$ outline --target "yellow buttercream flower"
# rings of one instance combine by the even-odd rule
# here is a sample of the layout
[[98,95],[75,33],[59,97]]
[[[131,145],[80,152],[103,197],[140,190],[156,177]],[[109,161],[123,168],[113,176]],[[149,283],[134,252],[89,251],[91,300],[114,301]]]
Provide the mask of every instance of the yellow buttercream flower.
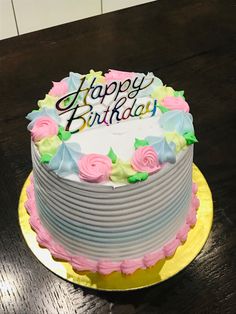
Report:
[[38,107],[41,108],[45,107],[50,108],[55,108],[55,105],[57,101],[60,98],[46,94],[44,99],[43,100],[39,100],[38,103]]
[[127,183],[127,181],[128,177],[132,176],[137,173],[136,172],[131,166],[132,165],[128,162],[125,162],[119,159],[117,159],[117,160],[112,166],[112,171],[110,177],[113,182]]
[[86,76],[86,78],[88,81],[92,81],[94,77],[95,79],[96,77],[96,82],[103,83],[105,82],[105,78],[102,74],[102,71],[97,71],[97,72],[93,70],[90,70],[90,74],[89,72]]
[[174,89],[172,87],[164,86],[159,86],[152,92],[151,96],[152,98],[157,99],[158,103],[161,104],[162,104],[163,99],[167,96],[174,96]]
[[181,150],[185,149],[187,146],[187,144],[185,138],[181,135],[175,132],[166,132],[164,135],[168,143],[173,142],[176,146],[175,151],[176,149],[176,153],[177,153]]
[[41,156],[44,154],[47,154],[53,156],[55,155],[61,143],[61,141],[56,134],[55,136],[47,137],[35,143],[38,148],[39,151]]

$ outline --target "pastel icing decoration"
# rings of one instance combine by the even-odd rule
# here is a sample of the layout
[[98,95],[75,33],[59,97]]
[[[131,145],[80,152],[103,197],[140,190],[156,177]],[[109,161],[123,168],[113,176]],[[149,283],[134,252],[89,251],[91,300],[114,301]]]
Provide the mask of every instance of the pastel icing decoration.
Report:
[[166,96],[162,101],[163,106],[171,110],[182,110],[186,112],[189,112],[189,106],[187,102],[180,96],[177,97],[173,96]]
[[148,146],[149,144],[149,142],[145,139],[146,140],[136,138],[135,141],[134,145],[135,149],[140,148],[138,147]]
[[159,162],[162,164],[166,162],[172,163],[172,164],[176,162],[176,153],[175,155],[176,146],[174,142],[170,142],[168,143],[164,137],[158,137],[150,136],[145,138],[153,148],[154,148],[158,155]]
[[167,96],[174,96],[174,89],[172,87],[164,86],[158,86],[153,92],[151,95],[153,98],[157,99],[158,103],[162,105],[162,103],[163,99]]
[[189,132],[194,133],[193,123],[193,119],[191,114],[183,111],[181,110],[171,110],[161,115],[160,120],[160,125],[165,131],[172,132],[176,132],[182,135],[185,133]]
[[67,94],[68,92],[68,85],[66,81],[64,80],[59,81],[61,82],[54,82],[53,80],[53,86],[49,92],[49,95],[57,97],[63,96]]
[[64,177],[71,174],[76,173],[74,174],[78,173],[78,165],[77,163],[78,159],[82,157],[81,149],[79,144],[75,143],[69,143],[67,144],[63,142],[59,148],[56,153],[50,161],[48,165],[48,167],[52,170],[58,175]]
[[63,128],[65,127],[59,126],[58,136],[62,141],[66,141],[70,139],[72,134],[68,131],[67,131]]
[[183,133],[185,134],[183,135],[186,141],[187,145],[190,145],[195,143],[199,141],[197,139],[194,134],[195,133],[189,132],[185,132],[187,133]]
[[135,183],[141,181],[145,181],[148,177],[150,175],[146,172],[137,172],[137,173],[129,177],[128,178],[128,182],[131,183]]
[[31,131],[32,140],[35,142],[37,142],[46,137],[51,137],[58,134],[58,127],[55,121],[50,117],[44,116],[46,117],[40,117],[37,119],[36,120]]
[[174,91],[174,96],[177,97],[181,97],[185,100],[184,94],[184,90],[180,90],[182,91]]
[[112,169],[110,177],[113,182],[120,182],[127,183],[128,177],[132,176],[136,174],[136,172],[131,166],[129,162],[125,162],[119,159],[117,159],[117,161],[112,165]]
[[136,149],[136,150],[131,161],[132,167],[137,171],[142,172],[146,172],[150,174],[157,172],[161,167],[159,163],[158,156],[156,152],[152,146],[144,146]]
[[130,72],[115,70],[109,69],[109,72],[105,74],[105,76],[106,82],[110,81],[115,80],[123,81],[127,79],[132,79],[135,75],[135,73],[134,72]]
[[53,156],[54,156],[58,149],[61,143],[60,139],[55,134],[55,136],[44,138],[38,142],[35,143],[38,148],[39,152],[41,156],[45,154],[47,154]]
[[112,167],[112,163],[109,157],[103,155],[97,154],[89,154],[84,156],[78,161],[79,171],[79,175],[80,179],[89,182],[98,183],[103,182],[108,180],[111,172]]
[[40,159],[40,162],[43,163],[49,163],[52,158],[52,155],[47,153],[46,153],[42,155]]
[[175,145],[175,149],[176,153],[177,153],[183,149],[184,149],[188,146],[187,145],[185,138],[181,135],[175,132],[166,132],[165,134],[165,138],[168,143],[174,143]]
[[86,75],[86,79],[89,81],[92,81],[95,77],[96,79],[95,83],[96,82],[103,83],[105,82],[105,78],[102,74],[102,71],[97,71],[97,72],[93,70],[89,70],[91,71]]
[[139,79],[137,80],[138,82],[142,80],[143,80],[143,85],[148,87],[144,89],[139,91],[138,96],[139,97],[146,97],[152,94],[157,88],[158,87],[163,86],[163,83],[159,78],[155,77],[153,73],[151,72],[150,72],[146,75],[142,74],[138,74]]
[[81,78],[83,77],[82,75],[78,73],[71,72],[70,71],[68,79],[67,77],[66,80],[68,86],[69,92],[72,92],[77,90],[81,83]]
[[117,159],[117,156],[111,147],[107,156],[111,159],[111,160],[113,164],[116,163]]
[[38,103],[38,107],[41,108],[45,108],[43,107],[50,108],[55,108],[55,105],[57,101],[60,98],[53,96],[55,95],[51,95],[47,94],[43,100],[39,100]]
[[28,114],[27,113],[26,119],[32,121],[28,126],[28,130],[31,130],[33,126],[35,121],[40,117],[44,117],[46,116],[51,118],[58,124],[59,124],[61,120],[55,108],[50,108],[44,107],[38,110],[35,110]]

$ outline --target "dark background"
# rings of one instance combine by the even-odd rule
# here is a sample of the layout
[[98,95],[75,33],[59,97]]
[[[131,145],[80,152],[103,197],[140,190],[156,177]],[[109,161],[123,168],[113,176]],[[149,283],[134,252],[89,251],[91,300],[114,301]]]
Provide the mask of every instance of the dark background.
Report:
[[[0,41],[0,185],[1,201],[0,226],[0,313],[130,313],[236,313],[235,240],[236,236],[235,227],[236,216],[235,195],[235,109],[236,105],[235,88],[235,62],[236,56],[235,33],[235,2],[228,0],[188,1],[160,0],[152,3],[99,16],[6,40]],[[195,147],[194,161],[204,174],[212,190],[214,203],[214,221],[212,231],[205,247],[194,261],[183,271],[171,279],[159,285],[135,292],[115,293],[99,292],[76,286],[58,277],[41,265],[28,248],[23,239],[18,223],[17,207],[19,195],[23,184],[31,170],[30,137],[26,130],[27,122],[24,117],[29,112],[37,107],[37,103],[51,87],[50,81],[57,81],[68,75],[69,71],[85,73],[92,69],[105,71],[110,68],[130,71],[145,72],[152,71],[166,83],[177,90],[184,89],[194,117],[195,128],[199,143]]]

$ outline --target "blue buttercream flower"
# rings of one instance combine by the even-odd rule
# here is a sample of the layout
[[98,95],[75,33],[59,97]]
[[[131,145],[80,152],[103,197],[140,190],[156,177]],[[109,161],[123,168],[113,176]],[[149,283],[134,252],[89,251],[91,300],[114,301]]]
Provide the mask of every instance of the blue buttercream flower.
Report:
[[60,122],[60,118],[55,108],[50,108],[44,107],[38,110],[35,110],[28,114],[27,113],[26,119],[30,120],[31,121],[28,126],[28,130],[31,130],[33,127],[35,121],[40,117],[49,117],[53,119],[59,126]]
[[150,72],[146,75],[142,74],[144,73],[139,73],[137,74],[138,78],[137,82],[141,82],[144,76],[144,82],[143,80],[142,86],[147,86],[152,80],[153,78],[153,81],[148,87],[143,89],[144,90],[140,90],[137,96],[138,97],[147,97],[151,95],[156,88],[163,85],[162,81],[158,78],[154,76],[155,75],[151,72]]
[[191,114],[187,112],[185,112],[181,110],[171,110],[173,111],[169,111],[162,114],[159,121],[160,121],[160,125],[165,131],[170,132],[176,132],[182,135],[185,133],[190,132],[194,134],[193,119]]
[[69,75],[70,76],[65,79],[66,80],[68,85],[69,91],[70,92],[76,91],[80,85],[81,81],[81,78],[84,76],[78,73],[70,72]]
[[76,143],[69,143],[65,144],[63,141],[60,147],[55,155],[50,161],[48,165],[48,167],[52,170],[58,175],[64,177],[71,174],[78,174],[78,161],[83,155],[81,151],[80,145]]
[[164,137],[158,137],[150,136],[145,138],[145,140],[147,140],[150,146],[151,146],[154,148],[158,155],[159,162],[163,164],[163,163],[167,162],[171,163],[175,163],[176,162],[175,145],[173,142],[168,143]]

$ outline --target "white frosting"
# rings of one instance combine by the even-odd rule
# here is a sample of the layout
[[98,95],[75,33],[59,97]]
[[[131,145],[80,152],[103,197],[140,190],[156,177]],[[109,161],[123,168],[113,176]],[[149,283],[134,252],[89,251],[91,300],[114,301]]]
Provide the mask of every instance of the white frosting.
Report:
[[[68,142],[74,142],[78,143],[81,147],[81,151],[86,154],[95,153],[107,155],[111,147],[114,151],[118,157],[124,161],[128,161],[131,159],[134,152],[134,146],[135,138],[143,139],[148,136],[155,134],[155,136],[163,136],[163,131],[159,125],[159,116],[154,117],[141,119],[132,119],[127,121],[112,125],[108,126],[102,126],[95,128],[87,129],[84,131],[74,134]],[[78,175],[72,174],[65,177],[70,180],[79,182],[81,181]],[[124,185],[124,183],[119,183],[108,181],[102,184],[116,187]]]
[[125,161],[131,159],[134,152],[134,146],[135,138],[143,139],[148,136],[152,135],[159,136],[163,135],[163,131],[160,127],[158,122],[159,118],[155,116],[151,118],[137,119],[133,119],[129,120],[116,124],[108,126],[100,126],[96,128],[91,128],[73,135],[69,142],[77,142],[81,147],[81,151],[86,154],[95,153],[107,155],[111,147],[120,158]]

